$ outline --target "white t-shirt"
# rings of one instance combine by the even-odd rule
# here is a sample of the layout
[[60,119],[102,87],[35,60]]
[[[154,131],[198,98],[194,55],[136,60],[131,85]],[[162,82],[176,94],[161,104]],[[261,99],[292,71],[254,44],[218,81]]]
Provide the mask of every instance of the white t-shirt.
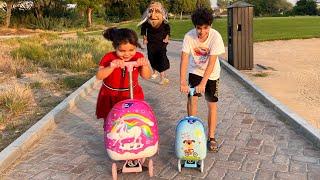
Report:
[[[193,29],[188,32],[185,36],[183,42],[182,51],[188,54],[189,54],[189,73],[195,74],[203,77],[203,76],[208,64],[210,55],[217,55],[217,56],[222,54],[225,53],[225,49],[224,45],[223,40],[219,32],[211,28],[210,28],[208,37],[205,42],[199,42],[197,34],[196,29]],[[218,57],[215,63],[213,71],[208,79],[213,80],[217,80],[220,76],[220,65]]]

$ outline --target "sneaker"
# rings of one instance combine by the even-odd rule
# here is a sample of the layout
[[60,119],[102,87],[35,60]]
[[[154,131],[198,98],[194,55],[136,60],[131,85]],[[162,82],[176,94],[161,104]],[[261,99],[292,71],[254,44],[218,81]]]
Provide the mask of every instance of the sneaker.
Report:
[[218,144],[215,138],[210,138],[207,143],[208,151],[210,152],[214,152],[214,153],[218,152],[219,149]]
[[151,79],[156,79],[158,75],[157,73],[153,73],[151,76]]
[[161,85],[164,85],[169,83],[169,79],[165,78],[161,79],[162,80],[158,83]]

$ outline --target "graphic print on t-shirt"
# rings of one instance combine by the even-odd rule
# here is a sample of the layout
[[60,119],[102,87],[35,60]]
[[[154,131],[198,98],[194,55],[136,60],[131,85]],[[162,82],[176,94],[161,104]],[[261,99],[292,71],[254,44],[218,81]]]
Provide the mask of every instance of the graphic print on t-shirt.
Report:
[[209,48],[205,47],[197,47],[193,49],[194,51],[195,58],[194,56],[194,62],[196,65],[200,65],[200,66],[206,63],[208,59],[209,55],[209,50],[210,52]]

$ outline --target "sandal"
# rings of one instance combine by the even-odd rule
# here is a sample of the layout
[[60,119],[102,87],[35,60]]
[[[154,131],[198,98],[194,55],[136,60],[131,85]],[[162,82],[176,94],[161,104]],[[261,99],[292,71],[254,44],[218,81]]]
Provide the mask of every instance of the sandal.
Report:
[[218,144],[215,138],[210,138],[208,141],[207,146],[208,144],[208,151],[210,152],[214,152],[214,153],[218,152],[219,149]]

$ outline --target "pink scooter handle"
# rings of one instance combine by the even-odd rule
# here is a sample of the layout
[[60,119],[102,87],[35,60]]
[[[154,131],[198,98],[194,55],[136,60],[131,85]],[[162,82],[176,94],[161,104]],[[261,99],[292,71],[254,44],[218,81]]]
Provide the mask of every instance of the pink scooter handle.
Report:
[[[133,67],[139,67],[136,61],[127,61],[129,62],[124,62],[124,66],[127,67],[128,72],[132,72],[133,71]],[[110,66],[114,68],[119,67],[117,66],[113,63],[111,61]]]
[[[124,62],[124,65],[127,69],[129,73],[129,85],[130,87],[129,86],[130,94],[130,99],[133,99],[133,90],[132,75],[133,67],[139,67],[136,61],[126,61],[128,62]],[[113,63],[111,62],[110,66],[115,68],[117,67],[119,66],[117,66]]]

